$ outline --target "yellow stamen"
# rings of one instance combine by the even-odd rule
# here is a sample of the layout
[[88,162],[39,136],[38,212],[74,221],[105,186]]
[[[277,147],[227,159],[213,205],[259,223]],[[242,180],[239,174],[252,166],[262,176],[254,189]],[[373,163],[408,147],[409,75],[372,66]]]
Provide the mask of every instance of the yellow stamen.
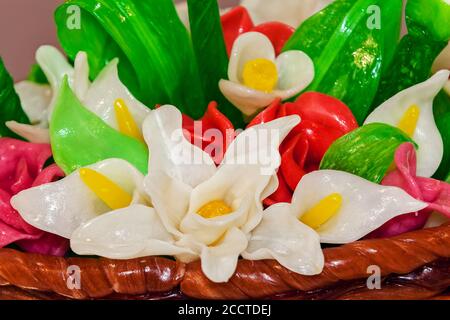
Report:
[[278,81],[278,73],[276,65],[272,61],[265,59],[260,58],[249,61],[245,64],[242,76],[244,85],[253,89],[269,93],[273,91]]
[[304,223],[314,229],[317,229],[328,221],[334,216],[338,213],[342,206],[343,198],[339,193],[335,193],[326,197],[309,210],[303,215],[301,216],[300,221]]
[[420,108],[416,105],[411,105],[407,110],[398,124],[397,127],[405,133],[410,137],[413,137],[415,132],[420,115]]
[[204,218],[209,219],[218,217],[223,216],[229,214],[233,212],[232,208],[228,206],[225,202],[220,200],[215,200],[217,201],[212,201],[208,203],[199,209],[197,213]]
[[97,195],[105,204],[113,210],[124,208],[130,205],[132,197],[129,193],[124,190],[114,182],[102,174],[94,170],[86,168],[82,168],[80,171],[80,176],[81,180],[85,183],[87,187]]
[[115,112],[117,121],[119,127],[119,131],[126,135],[134,138],[142,142],[144,141],[142,135],[127,106],[123,99],[117,99],[114,103]]

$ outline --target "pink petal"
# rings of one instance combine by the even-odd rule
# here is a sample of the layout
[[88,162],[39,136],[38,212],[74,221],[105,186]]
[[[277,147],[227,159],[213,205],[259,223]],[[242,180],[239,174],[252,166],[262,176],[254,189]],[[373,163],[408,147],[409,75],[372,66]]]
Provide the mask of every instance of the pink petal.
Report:
[[416,172],[417,161],[415,147],[410,143],[404,143],[396,150],[395,161],[397,169],[386,176],[382,183],[383,185],[400,187],[413,197],[429,204],[427,208],[421,211],[407,214],[394,218],[368,236],[370,238],[374,238],[389,237],[420,229],[424,227],[431,213],[435,211],[444,215],[450,218],[450,184],[445,182],[429,178],[417,177]]

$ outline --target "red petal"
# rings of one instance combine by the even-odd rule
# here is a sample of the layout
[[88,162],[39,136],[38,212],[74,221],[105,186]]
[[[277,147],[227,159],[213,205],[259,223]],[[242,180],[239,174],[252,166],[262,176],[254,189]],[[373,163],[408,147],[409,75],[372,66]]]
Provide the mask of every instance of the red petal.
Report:
[[238,36],[244,33],[252,30],[254,26],[253,22],[248,12],[245,8],[241,6],[237,6],[222,16],[221,19],[223,32],[228,55],[230,55],[234,43]]
[[269,38],[273,45],[275,49],[277,57],[281,53],[283,48],[285,44],[290,38],[295,31],[293,27],[280,22],[267,22],[254,27],[251,31],[255,32],[259,32],[265,35]]

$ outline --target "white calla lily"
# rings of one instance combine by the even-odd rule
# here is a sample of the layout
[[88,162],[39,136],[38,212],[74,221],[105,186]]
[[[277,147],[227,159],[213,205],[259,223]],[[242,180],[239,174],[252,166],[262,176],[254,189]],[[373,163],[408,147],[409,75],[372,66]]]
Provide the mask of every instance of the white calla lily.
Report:
[[[275,58],[275,50],[271,42],[267,36],[257,32],[249,32],[243,34],[236,39],[232,49],[228,71],[228,76],[229,80],[222,79],[219,84],[221,91],[225,97],[247,116],[251,116],[260,110],[268,106],[271,102],[277,98],[284,100],[288,99],[299,93],[309,85],[314,78],[314,64],[307,54],[301,51],[287,51]],[[249,73],[249,78],[253,78],[257,82],[262,82],[264,88],[269,81],[267,89],[261,89],[255,86],[253,87],[246,84],[246,72]],[[247,72],[249,64],[256,63],[252,71]]]
[[253,231],[247,249],[242,255],[245,259],[252,260],[257,260],[274,259],[288,269],[299,274],[310,275],[315,275],[321,273],[324,265],[324,257],[321,249],[319,236],[315,231],[298,220],[291,212],[290,204],[285,203],[280,203],[272,206],[265,210],[261,224]]
[[[139,257],[165,255],[194,255],[189,250],[175,245],[174,239],[170,233],[166,231],[154,209],[150,207],[142,205],[132,205],[126,208],[112,211],[97,217],[82,225],[74,231],[71,237],[71,247],[73,251],[83,255],[95,254],[112,259],[131,259]],[[90,242],[85,240],[90,238]]]
[[433,100],[446,84],[450,74],[449,70],[442,70],[426,81],[402,91],[384,103],[373,111],[366,120],[365,124],[378,122],[401,127],[404,122],[411,132],[407,132],[419,146],[417,153],[418,163],[417,172],[419,176],[426,177],[431,177],[437,170],[442,160],[444,151],[443,141],[435,121],[433,113]]
[[[320,235],[321,243],[340,244],[349,243],[360,239],[380,227],[391,219],[403,214],[420,211],[429,205],[413,198],[400,188],[383,186],[376,184],[357,176],[342,171],[326,170],[319,170],[304,176],[295,190],[290,208],[292,214],[303,221],[309,212],[322,201],[331,195],[339,195],[341,202],[332,216],[316,227],[316,232]],[[324,212],[334,205],[327,203],[318,215],[328,214]],[[316,219],[321,217],[312,217]]]
[[[112,210],[80,179],[80,169],[59,181],[43,185],[22,191],[11,199],[11,204],[21,215],[24,220],[37,228],[66,238],[70,238],[74,230],[90,220]],[[148,197],[143,190],[143,175],[128,162],[118,159],[109,159],[87,167],[100,173],[107,177],[132,196],[132,204],[144,204],[149,203]]]
[[87,55],[83,51],[77,54],[73,68],[66,59],[56,48],[49,46],[41,46],[36,53],[36,59],[51,85],[38,85],[27,81],[16,84],[17,91],[25,112],[33,125],[20,124],[13,121],[7,123],[8,127],[14,132],[32,142],[50,142],[48,127],[55,101],[64,76],[68,76],[70,86],[83,105],[102,119],[107,124],[115,129],[119,128],[118,121],[115,110],[115,102],[118,98],[123,100],[139,130],[141,130],[143,121],[151,110],[138,101],[121,82],[118,75],[118,59],[114,59],[102,70],[93,83],[89,82],[89,67]]
[[[287,117],[253,127],[240,134],[229,147],[218,169],[208,154],[187,142],[182,133],[182,114],[173,106],[164,106],[151,112],[144,123],[144,138],[153,151],[149,161],[149,174],[144,180],[144,189],[150,197],[154,209],[141,206],[134,206],[105,214],[84,224],[73,233],[71,240],[73,250],[80,254],[93,254],[122,259],[147,255],[173,255],[183,262],[201,259],[202,270],[208,278],[215,282],[226,282],[234,274],[239,257],[248,247],[248,240],[264,218],[262,202],[268,188],[273,189],[273,179],[281,160],[278,148],[285,137],[299,122],[299,116]],[[309,274],[320,272],[322,255],[317,235],[307,227],[295,229],[301,233],[296,235],[297,243],[305,239],[309,240],[298,248],[290,247],[295,257],[302,256],[301,250],[315,253],[311,259],[297,259],[298,266],[295,270]],[[277,224],[265,235],[276,237],[284,232],[285,224]],[[280,263],[288,267],[292,260],[286,260],[280,256]],[[312,258],[314,267],[308,266]]]

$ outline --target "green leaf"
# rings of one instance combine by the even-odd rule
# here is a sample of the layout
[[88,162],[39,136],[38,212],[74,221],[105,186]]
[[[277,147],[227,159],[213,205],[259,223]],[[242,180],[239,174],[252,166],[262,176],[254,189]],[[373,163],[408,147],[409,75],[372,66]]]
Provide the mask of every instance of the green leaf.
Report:
[[398,147],[405,142],[415,143],[409,137],[400,130],[394,127],[385,124],[377,123],[363,126],[356,130],[347,134],[334,142],[325,155],[319,169],[328,169],[344,171],[354,174],[376,183],[380,183],[393,162],[395,153]]
[[[120,58],[119,71],[120,77],[134,95],[148,106],[153,107],[157,104],[172,104],[176,106],[183,112],[194,118],[202,117],[207,106],[207,102],[204,97],[193,48],[188,32],[178,17],[172,0],[153,0],[149,1],[135,0],[69,0],[58,8],[55,13],[58,35],[62,46],[69,57],[73,60],[79,51],[87,51],[91,70],[90,78],[95,78],[102,68],[111,60],[116,57]],[[77,17],[72,9],[74,5],[81,9],[79,28],[74,21]]]
[[436,173],[435,172],[434,178],[444,180],[450,172],[450,98],[445,91],[441,91],[434,101],[433,107],[435,120],[442,137],[444,145],[444,155],[440,166]]
[[33,64],[29,73],[27,80],[33,82],[40,84],[48,84],[48,80],[43,71],[38,64]]
[[[363,122],[369,112],[378,87],[382,71],[392,58],[397,43],[399,38],[402,12],[402,0],[338,0],[304,22],[285,46],[283,50],[301,50],[305,52],[313,59],[316,72],[314,82],[305,90],[322,92],[333,96],[341,100],[350,107],[359,123]],[[379,25],[371,22],[375,22],[379,18]]]
[[397,48],[391,64],[387,70],[383,74],[376,98],[372,107],[373,109],[380,105],[394,95],[403,90],[424,81],[429,78],[432,66],[435,60],[440,53],[447,45],[450,38],[450,5],[446,4],[443,0],[409,0],[407,4],[406,13],[406,20],[409,33],[403,37]]
[[19,138],[17,135],[12,132],[6,127],[5,122],[14,120],[20,123],[29,124],[29,120],[21,106],[20,100],[16,92],[15,92],[13,79],[6,69],[2,59],[0,57],[0,136]]
[[191,35],[203,88],[207,100],[218,102],[220,110],[229,118],[236,128],[240,127],[244,127],[244,123],[242,113],[227,100],[222,94],[219,88],[218,84],[221,79],[227,79],[228,62],[229,62],[224,39],[220,18],[219,7],[216,0],[188,0],[188,5]]
[[84,107],[69,87],[67,76],[64,81],[55,105],[50,124],[50,134],[53,153],[55,161],[67,175],[81,167],[93,164],[106,159],[115,158],[119,158],[127,161],[133,165],[145,175],[148,170],[148,150],[146,146],[137,140],[122,134],[109,126],[93,113]]

